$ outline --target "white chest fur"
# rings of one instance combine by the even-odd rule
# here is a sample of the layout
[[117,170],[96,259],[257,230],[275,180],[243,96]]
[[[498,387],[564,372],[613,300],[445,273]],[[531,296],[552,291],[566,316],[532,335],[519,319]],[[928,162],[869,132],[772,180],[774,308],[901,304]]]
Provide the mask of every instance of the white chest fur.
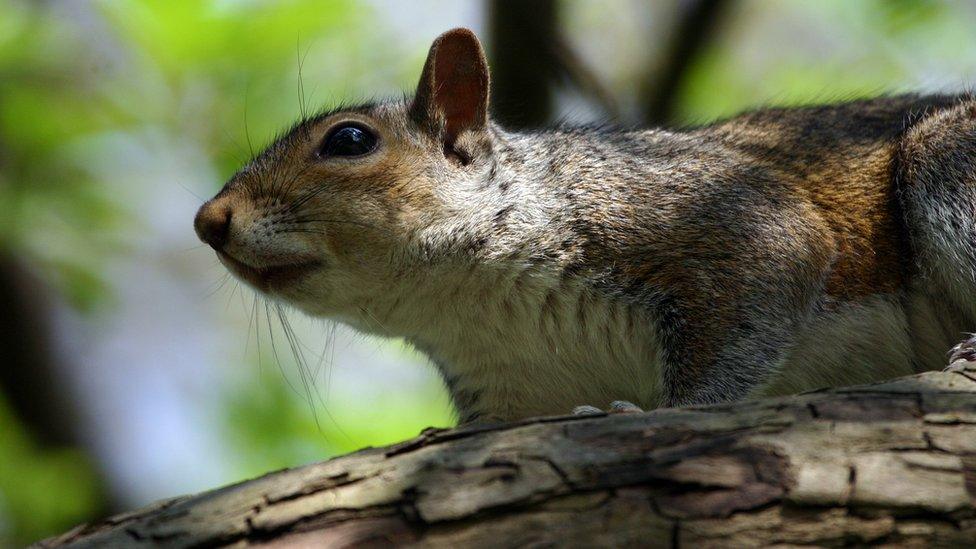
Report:
[[946,367],[947,350],[964,336],[962,330],[971,325],[966,313],[947,300],[923,289],[913,289],[905,296],[876,295],[860,303],[845,305],[811,320],[797,339],[778,372],[767,383],[754,391],[752,396],[785,395],[829,386],[833,387],[869,383]]
[[529,269],[488,276],[481,272],[469,274],[469,279],[442,284],[436,300],[421,290],[401,297],[397,312],[391,311],[384,323],[394,327],[430,356],[441,369],[463,420],[502,420],[532,416],[570,413],[574,407],[585,403],[605,408],[613,400],[629,400],[648,409],[657,406],[660,398],[659,348],[652,320],[633,307],[606,299],[580,284]]

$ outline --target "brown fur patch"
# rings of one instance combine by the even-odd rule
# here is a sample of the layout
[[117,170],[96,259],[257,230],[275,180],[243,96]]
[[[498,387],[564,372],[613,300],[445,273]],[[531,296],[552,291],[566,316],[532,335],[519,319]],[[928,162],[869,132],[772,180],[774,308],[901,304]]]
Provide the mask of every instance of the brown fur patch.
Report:
[[837,255],[825,289],[828,294],[842,300],[853,300],[858,297],[879,293],[894,293],[904,288],[911,257],[901,224],[895,198],[891,167],[895,146],[891,143],[866,151],[851,151],[861,158],[855,164],[846,157],[839,162],[826,162],[822,169],[803,180],[802,189],[832,232]]

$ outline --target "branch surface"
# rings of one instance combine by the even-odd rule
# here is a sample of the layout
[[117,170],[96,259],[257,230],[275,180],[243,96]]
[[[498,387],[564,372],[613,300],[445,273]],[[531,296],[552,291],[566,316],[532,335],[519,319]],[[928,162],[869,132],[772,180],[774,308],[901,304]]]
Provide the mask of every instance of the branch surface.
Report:
[[590,545],[631,545],[712,547],[786,545],[972,546],[976,541],[976,364],[970,363],[953,372],[932,372],[872,385],[826,390],[796,396],[716,406],[594,417],[540,418],[507,425],[426,431],[418,437],[390,447],[371,449],[195,495],[173,499],[73,530],[38,544],[43,547],[140,546],[190,547],[273,543],[338,547],[371,544],[414,544],[437,547],[552,545],[572,540]]

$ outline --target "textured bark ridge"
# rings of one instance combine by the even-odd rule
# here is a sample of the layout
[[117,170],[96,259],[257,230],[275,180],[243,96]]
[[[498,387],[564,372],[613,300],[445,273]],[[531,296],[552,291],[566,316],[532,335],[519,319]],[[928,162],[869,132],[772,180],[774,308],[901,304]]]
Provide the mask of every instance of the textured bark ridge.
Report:
[[196,546],[264,544],[340,547],[395,544],[454,547],[546,545],[559,544],[715,547],[771,545],[810,545],[973,546],[976,542],[976,363],[955,371],[928,373],[889,382],[730,405],[597,417],[542,418],[509,425],[428,432],[396,446],[372,449],[196,495],[167,501],[41,542],[41,546]]

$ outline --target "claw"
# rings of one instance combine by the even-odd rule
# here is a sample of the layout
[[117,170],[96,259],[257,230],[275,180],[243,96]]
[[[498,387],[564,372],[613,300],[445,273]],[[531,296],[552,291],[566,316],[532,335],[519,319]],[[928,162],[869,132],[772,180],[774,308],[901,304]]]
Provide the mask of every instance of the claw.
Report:
[[644,411],[643,409],[628,401],[617,400],[610,403],[610,413],[640,413]]
[[970,337],[954,346],[949,352],[949,364],[943,371],[960,371],[976,367],[976,334],[970,334]]
[[596,407],[588,405],[583,405],[575,407],[572,412],[575,415],[585,416],[592,415],[601,415],[625,413],[639,413],[644,411],[641,408],[628,401],[618,400],[610,403],[609,409],[605,411]]
[[605,412],[593,406],[587,405],[576,406],[572,411],[572,414],[580,416],[599,415],[604,415]]

